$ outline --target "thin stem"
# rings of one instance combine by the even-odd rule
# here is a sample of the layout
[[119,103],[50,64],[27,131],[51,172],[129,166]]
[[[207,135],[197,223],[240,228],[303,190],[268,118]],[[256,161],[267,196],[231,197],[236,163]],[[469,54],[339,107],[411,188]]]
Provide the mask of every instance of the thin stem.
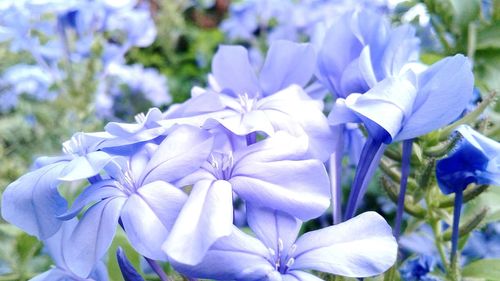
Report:
[[443,242],[441,230],[440,222],[435,213],[434,208],[436,208],[432,203],[432,194],[433,188],[426,188],[424,187],[426,191],[425,202],[428,207],[427,211],[429,212],[427,214],[429,218],[428,221],[431,226],[433,232],[435,245],[437,249],[442,263],[446,271],[448,271],[449,267],[444,248],[443,247]]
[[458,246],[459,232],[459,226],[461,210],[462,205],[463,201],[463,190],[459,189],[455,194],[454,217],[453,215],[452,237],[451,239],[452,245],[450,257],[450,264],[453,265],[456,260]]
[[408,179],[410,171],[410,162],[412,153],[412,149],[413,139],[403,141],[403,145],[401,175],[400,187],[397,205],[397,208],[395,224],[393,231],[394,236],[398,241],[401,232],[401,228],[402,218],[404,210],[405,197],[407,186]]
[[377,141],[370,137],[369,136],[363,148],[358,165],[351,190],[349,195],[349,199],[347,205],[344,220],[347,220],[353,217],[356,211],[360,195],[365,195],[362,193],[363,185],[367,185],[371,177],[368,173],[373,162],[378,162],[376,156],[383,144],[379,141]]
[[439,224],[439,220],[434,220],[431,224],[435,238],[435,245],[437,249],[444,266],[447,271],[448,269],[448,265],[446,256],[444,248],[442,244],[441,232],[441,228]]
[[153,270],[159,277],[161,281],[170,281],[168,277],[161,267],[158,264],[155,260],[150,259],[146,257],[144,257]]
[[342,189],[341,176],[342,162],[344,147],[344,125],[339,125],[341,126],[335,146],[334,151],[330,157],[329,166],[330,171],[331,189],[332,210],[333,224],[337,224],[342,222]]

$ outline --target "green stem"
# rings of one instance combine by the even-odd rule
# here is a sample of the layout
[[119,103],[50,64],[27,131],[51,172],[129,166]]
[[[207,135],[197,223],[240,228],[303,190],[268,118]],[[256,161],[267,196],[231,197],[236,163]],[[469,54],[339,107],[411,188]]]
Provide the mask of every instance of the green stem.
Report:
[[389,270],[385,272],[383,281],[393,281],[397,280],[396,277],[397,263],[393,265]]
[[434,207],[437,208],[432,202],[432,192],[435,188],[427,188],[425,198],[426,204],[428,208],[428,222],[431,226],[434,236],[434,241],[443,265],[446,271],[449,272],[449,267],[445,252],[443,245],[444,242],[442,238],[442,231],[439,219],[433,209]]

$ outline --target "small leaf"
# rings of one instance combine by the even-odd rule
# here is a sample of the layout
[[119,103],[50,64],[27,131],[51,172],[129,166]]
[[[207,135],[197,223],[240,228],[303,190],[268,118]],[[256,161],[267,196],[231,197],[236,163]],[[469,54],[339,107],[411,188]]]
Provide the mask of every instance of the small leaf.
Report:
[[476,45],[476,49],[478,50],[491,48],[494,49],[500,49],[500,23],[497,22],[478,31],[478,36]]
[[481,1],[479,0],[450,0],[453,8],[453,25],[460,30],[467,30],[468,24],[473,21],[477,19],[480,13]]
[[482,278],[489,281],[500,280],[500,259],[483,259],[474,262],[464,267],[462,273],[463,277]]

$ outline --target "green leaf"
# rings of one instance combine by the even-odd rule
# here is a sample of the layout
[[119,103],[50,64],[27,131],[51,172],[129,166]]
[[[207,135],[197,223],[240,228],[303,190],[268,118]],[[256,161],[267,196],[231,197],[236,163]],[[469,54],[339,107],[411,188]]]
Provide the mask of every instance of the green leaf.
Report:
[[477,39],[476,48],[477,50],[488,49],[490,48],[495,49],[500,49],[500,22],[495,22],[491,25],[486,27],[479,30]]
[[453,8],[453,23],[456,29],[457,28],[456,32],[461,32],[459,31],[467,30],[469,23],[474,21],[479,18],[480,13],[481,1],[479,0],[450,0],[451,4]]
[[500,280],[500,259],[482,259],[484,260],[479,260],[472,263],[468,265],[463,268],[462,275],[465,277],[477,278],[481,278],[486,281]]
[[490,222],[499,221],[500,219],[500,204],[497,202],[500,202],[500,188],[491,187],[484,192],[475,199],[471,201],[466,205],[465,212],[465,216],[467,216],[480,212],[480,210],[484,208],[488,208],[488,212],[483,222],[485,224]]
[[129,243],[123,230],[118,229],[116,235],[110,248],[108,252],[109,257],[107,267],[110,280],[118,281],[123,279],[120,269],[117,262],[116,255],[117,248],[120,246],[125,252],[128,258],[131,263],[138,271],[143,276],[140,265],[140,256],[132,247]]
[[28,261],[34,256],[36,252],[40,250],[42,245],[40,241],[38,241],[36,237],[23,233],[23,234],[19,235],[16,240],[16,248],[19,255],[20,260],[24,262]]
[[481,90],[485,92],[492,91],[500,92],[500,68],[498,67],[500,64],[500,53],[499,49],[490,49],[486,50],[481,50],[475,53],[475,71],[476,85],[480,86]]

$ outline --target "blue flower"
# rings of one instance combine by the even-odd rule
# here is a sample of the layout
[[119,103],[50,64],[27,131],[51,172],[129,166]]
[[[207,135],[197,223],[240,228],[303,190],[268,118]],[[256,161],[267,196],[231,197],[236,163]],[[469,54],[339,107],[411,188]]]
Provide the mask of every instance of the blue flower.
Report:
[[77,219],[72,219],[72,220],[65,222],[58,232],[44,241],[48,252],[52,258],[55,264],[55,267],[29,280],[32,281],[104,281],[108,280],[107,270],[103,261],[96,261],[90,274],[86,275],[80,275],[75,272],[72,267],[66,263],[65,252],[65,245],[71,242],[71,234],[78,223]]
[[17,105],[17,100],[19,96],[24,95],[30,96],[38,100],[50,100],[56,98],[56,93],[50,89],[54,81],[50,75],[37,65],[31,65],[19,64],[8,68],[3,74],[1,78],[2,80],[2,90],[0,91],[0,95],[2,98],[2,102],[0,106],[0,111],[6,111]]
[[151,106],[161,106],[170,103],[172,99],[169,93],[166,77],[160,74],[156,69],[150,68],[145,68],[141,65],[123,65],[114,62],[109,64],[107,68],[107,74],[99,86],[97,95],[101,96],[96,101],[109,101],[110,104],[105,103],[103,104],[98,102],[96,105],[98,114],[104,117],[117,117],[144,110],[141,106],[148,108]]
[[250,64],[247,50],[240,46],[221,46],[214,57],[212,64],[211,90],[195,94],[192,98],[182,105],[171,109],[166,114],[167,120],[160,122],[164,126],[178,122],[185,122],[191,124],[208,127],[212,127],[220,124],[235,134],[241,136],[258,133],[262,133],[271,136],[282,129],[295,136],[307,135],[311,141],[310,149],[316,158],[326,161],[331,151],[331,139],[333,135],[326,121],[322,110],[323,102],[311,99],[300,86],[306,86],[313,74],[314,68],[314,51],[310,45],[283,41],[275,41],[270,48],[258,78]]
[[319,79],[325,84],[336,97],[345,98],[354,93],[364,93],[386,78],[400,75],[413,64],[418,62],[419,40],[415,35],[414,29],[408,25],[392,28],[387,20],[380,14],[367,10],[346,13],[329,28],[320,47],[318,58]]
[[248,212],[249,225],[257,237],[251,236],[234,227],[230,235],[221,239],[211,246],[207,253],[200,263],[196,265],[183,264],[172,260],[172,264],[177,271],[191,277],[221,280],[292,280],[296,281],[315,280],[322,280],[309,273],[310,269],[350,277],[366,277],[380,274],[386,270],[395,262],[397,253],[397,245],[390,228],[381,216],[373,212],[368,212],[341,224],[306,233],[297,239],[301,222],[295,218],[282,212],[249,207]]
[[455,130],[463,137],[451,154],[447,157],[438,161],[436,167],[436,177],[441,191],[445,194],[453,193],[466,188],[470,183],[483,184],[491,184],[500,185],[500,143],[488,138],[473,130],[470,126],[462,125]]
[[180,180],[176,185],[181,186],[193,184],[193,188],[163,248],[172,260],[182,263],[193,265],[200,262],[208,248],[219,239],[230,234],[232,229],[233,215],[233,192],[248,204],[279,210],[305,220],[320,216],[329,207],[329,185],[328,176],[322,163],[318,160],[311,159],[307,152],[307,137],[297,138],[283,132],[279,132],[274,136],[243,148],[232,150],[215,150],[200,169]]
[[407,281],[439,281],[440,279],[430,274],[434,269],[436,265],[436,259],[431,256],[422,255],[414,258],[409,259],[404,263],[400,269],[401,276],[402,280]]
[[160,247],[167,237],[177,216],[187,197],[184,192],[171,184],[185,175],[194,172],[205,160],[211,150],[212,138],[208,133],[196,128],[188,126],[180,126],[170,133],[159,145],[153,142],[144,142],[140,145],[131,149],[127,155],[117,156],[104,168],[108,177],[97,180],[80,194],[67,212],[58,216],[61,219],[69,219],[74,217],[89,205],[71,236],[71,244],[64,245],[67,249],[66,261],[68,265],[73,266],[78,274],[83,275],[90,273],[93,263],[101,258],[107,251],[113,239],[119,220],[131,244],[143,256],[157,260],[166,260],[166,255],[161,251]]
[[473,231],[469,237],[465,246],[462,251],[462,257],[466,257],[467,261],[472,261],[478,259],[500,258],[500,223],[496,222],[487,225],[484,229],[478,230]]

